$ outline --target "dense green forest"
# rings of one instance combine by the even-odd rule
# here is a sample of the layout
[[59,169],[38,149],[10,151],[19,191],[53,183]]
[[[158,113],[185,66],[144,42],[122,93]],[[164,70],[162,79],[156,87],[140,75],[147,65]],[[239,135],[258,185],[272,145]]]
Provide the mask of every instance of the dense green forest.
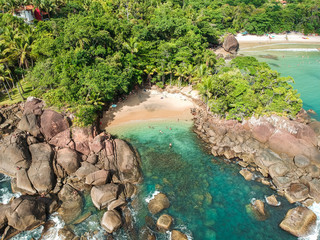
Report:
[[[0,48],[0,74],[1,88],[10,97],[11,88],[24,92],[19,80],[24,79],[33,86],[32,94],[45,99],[47,104],[74,111],[81,124],[89,124],[106,103],[110,103],[118,97],[127,94],[137,85],[144,86],[155,83],[160,87],[170,84],[183,85],[192,84],[200,89],[206,98],[209,107],[214,113],[230,118],[241,119],[254,113],[261,114],[268,112],[285,113],[293,117],[302,105],[296,93],[288,83],[288,79],[281,77],[267,66],[249,58],[238,58],[226,64],[222,59],[217,59],[211,48],[218,45],[222,35],[228,32],[234,33],[244,31],[254,34],[263,34],[269,32],[298,31],[306,33],[320,33],[320,13],[318,0],[288,0],[286,5],[275,1],[259,0],[197,0],[169,1],[153,0],[147,1],[135,0],[0,0]],[[44,11],[48,12],[51,17],[48,21],[35,21],[33,25],[26,25],[23,20],[12,16],[16,8],[30,3]]]

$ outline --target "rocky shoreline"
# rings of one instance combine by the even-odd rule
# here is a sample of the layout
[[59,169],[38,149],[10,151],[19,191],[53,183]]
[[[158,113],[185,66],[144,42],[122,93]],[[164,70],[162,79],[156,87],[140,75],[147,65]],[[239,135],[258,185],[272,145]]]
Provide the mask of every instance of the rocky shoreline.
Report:
[[[103,210],[104,214],[101,220],[101,225],[105,230],[108,237],[123,225],[128,229],[131,224],[131,214],[126,204],[136,192],[136,185],[142,181],[142,176],[139,157],[135,151],[124,141],[119,139],[114,139],[107,133],[98,131],[94,126],[83,128],[73,126],[69,117],[49,109],[44,109],[44,104],[41,100],[29,97],[25,104],[14,105],[0,109],[1,138],[0,147],[0,172],[13,178],[11,182],[13,192],[20,192],[23,196],[11,199],[8,204],[0,205],[1,216],[0,221],[0,234],[3,239],[8,239],[22,231],[35,229],[47,221],[49,214],[57,211],[66,224],[76,224],[90,216],[83,212],[84,200],[84,194],[90,194],[94,206],[99,210]],[[80,239],[68,228],[64,228],[59,233],[60,238],[73,239]]]
[[[221,119],[208,113],[205,107],[203,106],[192,110],[194,117],[194,130],[201,139],[207,143],[211,151],[214,156],[222,156],[238,164],[243,168],[240,172],[247,181],[255,180],[269,186],[280,194],[286,197],[290,203],[300,203],[304,206],[309,206],[316,202],[320,202],[320,122],[311,120],[306,111],[302,110],[294,121],[286,118],[273,115],[269,117],[265,116],[257,118],[253,117],[240,123],[239,121]],[[316,216],[312,211],[305,207],[299,207],[289,211],[287,215],[280,225],[280,227],[296,236],[303,236],[309,232],[316,222]]]

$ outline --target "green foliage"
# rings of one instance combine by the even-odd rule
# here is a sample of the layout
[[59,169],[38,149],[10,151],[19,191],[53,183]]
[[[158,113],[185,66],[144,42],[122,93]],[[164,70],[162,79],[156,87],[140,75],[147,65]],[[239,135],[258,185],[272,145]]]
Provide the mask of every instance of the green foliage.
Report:
[[[34,89],[33,94],[45,99],[47,104],[70,109],[75,112],[78,121],[87,124],[94,120],[96,114],[105,104],[109,104],[122,95],[127,94],[137,85],[143,86],[152,83],[160,87],[170,84],[184,85],[201,83],[200,87],[213,111],[221,114],[227,112],[229,118],[240,119],[254,113],[279,111],[288,107],[282,103],[285,95],[287,103],[299,101],[292,89],[264,64],[257,62],[254,58],[247,59],[237,58],[227,65],[223,59],[218,59],[210,48],[218,45],[220,36],[227,32],[235,33],[244,29],[252,33],[279,32],[289,30],[298,30],[306,33],[319,31],[319,8],[317,2],[312,0],[290,1],[285,7],[278,3],[264,0],[211,0],[158,1],[110,0],[0,0],[0,8],[5,14],[0,13],[0,62],[5,73],[2,77],[1,88],[9,92],[13,91],[6,82],[10,78],[16,87],[20,79],[25,78]],[[15,9],[30,3],[49,13],[51,20],[36,22],[31,26],[24,24],[23,20],[12,16]],[[270,84],[269,75],[282,83],[278,86]],[[292,116],[296,109],[288,108],[287,113]],[[254,98],[259,91],[264,98]],[[269,84],[276,88],[276,92],[271,92]],[[256,86],[264,86],[262,90]]]
[[302,107],[302,102],[297,93],[288,82],[293,81],[289,76],[288,78],[280,77],[279,73],[270,69],[265,63],[261,63],[252,57],[237,57],[223,67],[220,72],[210,77],[204,78],[199,85],[200,92],[206,97],[209,107],[212,112],[228,119],[232,119],[241,120],[254,114],[258,115],[274,113],[291,117],[294,117]]

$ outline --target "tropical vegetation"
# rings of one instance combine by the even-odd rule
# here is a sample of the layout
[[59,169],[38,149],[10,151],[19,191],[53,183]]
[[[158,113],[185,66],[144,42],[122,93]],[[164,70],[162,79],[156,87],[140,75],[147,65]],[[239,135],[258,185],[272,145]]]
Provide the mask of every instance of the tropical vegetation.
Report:
[[[269,32],[300,31],[307,33],[320,33],[320,16],[318,0],[288,0],[286,5],[276,1],[261,0],[190,0],[176,1],[152,0],[148,1],[134,0],[0,0],[0,45],[0,73],[1,89],[9,98],[13,89],[18,90],[23,98],[23,87],[19,81],[24,78],[33,88],[32,94],[45,99],[47,104],[73,111],[83,124],[91,123],[98,111],[118,98],[128,93],[136,86],[148,86],[156,83],[160,88],[171,83],[179,86],[191,84],[199,87],[204,95],[211,111],[225,117],[239,119],[255,114],[263,114],[267,112],[285,113],[290,116],[294,116],[301,106],[301,101],[296,93],[288,83],[291,79],[281,77],[267,66],[250,58],[237,58],[227,63],[215,56],[211,48],[219,44],[220,36],[228,32],[247,31],[254,34],[261,34]],[[22,20],[11,15],[16,9],[31,4],[49,14],[51,18],[47,21],[34,21],[34,25],[27,25]]]

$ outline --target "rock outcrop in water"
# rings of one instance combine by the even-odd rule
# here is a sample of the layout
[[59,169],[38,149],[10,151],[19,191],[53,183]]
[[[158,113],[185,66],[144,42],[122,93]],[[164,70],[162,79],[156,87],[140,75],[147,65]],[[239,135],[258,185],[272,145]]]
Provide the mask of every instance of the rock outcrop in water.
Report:
[[107,209],[101,223],[109,234],[121,227],[122,222],[121,212],[126,210],[126,202],[136,191],[134,185],[142,181],[142,177],[139,160],[136,154],[126,142],[113,138],[104,132],[99,133],[94,126],[83,128],[73,127],[69,117],[49,109],[43,110],[44,102],[35,98],[28,98],[23,111],[23,106],[9,107],[10,110],[14,109],[15,113],[13,114],[5,108],[0,110],[1,118],[1,124],[6,127],[1,129],[3,136],[0,147],[0,172],[12,177],[12,187],[14,191],[18,191],[23,194],[20,198],[14,199],[6,205],[1,205],[0,208],[5,215],[0,218],[0,234],[6,239],[21,231],[33,229],[45,222],[49,214],[56,210],[67,224],[71,224],[81,217],[84,204],[83,199],[84,192],[91,193],[92,201],[98,209]]
[[286,118],[274,115],[269,117],[265,116],[257,118],[253,117],[242,122],[231,120],[220,119],[210,115],[204,110],[200,108],[194,112],[195,118],[195,131],[210,147],[211,151],[214,156],[223,156],[238,163],[244,169],[239,172],[249,181],[252,177],[251,171],[255,179],[277,190],[279,194],[284,195],[290,203],[300,202],[308,206],[314,201],[320,202],[320,123],[316,121],[312,121],[304,110],[299,113],[295,122]]

